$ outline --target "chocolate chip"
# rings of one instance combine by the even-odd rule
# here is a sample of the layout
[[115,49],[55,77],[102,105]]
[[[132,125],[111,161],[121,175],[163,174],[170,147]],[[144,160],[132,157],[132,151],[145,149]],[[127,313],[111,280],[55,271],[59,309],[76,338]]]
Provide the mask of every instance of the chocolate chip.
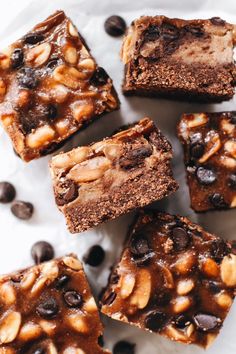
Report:
[[189,244],[190,240],[190,238],[187,232],[184,228],[180,227],[176,227],[172,229],[171,239],[172,239],[174,243],[174,247],[176,251],[181,251],[187,248]]
[[105,256],[105,252],[103,248],[99,245],[94,245],[89,249],[87,253],[83,258],[84,262],[89,265],[95,267],[99,266],[104,260]]
[[72,201],[78,197],[78,187],[74,181],[70,180],[65,180],[67,181],[61,182],[59,183],[57,187],[56,201],[57,205],[62,206]]
[[184,29],[188,32],[192,34],[193,36],[198,37],[202,37],[204,34],[204,30],[201,26],[187,25],[189,26],[185,26]]
[[180,35],[179,31],[177,27],[167,23],[164,23],[161,28],[161,34],[162,38],[166,41],[172,41],[178,39],[179,35]]
[[59,311],[59,307],[55,299],[53,298],[49,298],[38,306],[36,310],[39,316],[46,319],[50,319],[55,318]]
[[152,154],[152,150],[150,146],[141,146],[141,147],[128,151],[126,154],[119,159],[119,164],[121,168],[127,170],[140,165],[144,160],[145,158],[150,156]]
[[109,35],[116,37],[120,36],[124,34],[126,29],[126,24],[125,20],[122,17],[115,15],[108,17],[104,24],[105,30]]
[[232,111],[230,116],[230,120],[232,124],[236,125],[236,111]]
[[70,291],[65,292],[63,296],[64,296],[64,300],[67,305],[72,308],[78,308],[82,306],[83,302],[82,296],[77,291],[73,290],[68,290]]
[[217,26],[221,26],[225,25],[225,21],[219,17],[212,17],[210,20],[212,24],[216,25]]
[[148,240],[145,236],[141,234],[136,234],[138,235],[133,235],[131,242],[130,249],[132,255],[137,256],[142,256],[151,251],[148,241]]
[[51,260],[54,256],[54,250],[51,244],[45,241],[39,241],[34,244],[31,249],[31,255],[35,263],[35,264],[39,264],[43,262]]
[[149,313],[146,318],[145,321],[145,327],[152,331],[157,332],[161,331],[166,325],[168,321],[168,318],[166,314],[162,312],[158,311],[154,311],[150,313]]
[[145,41],[152,41],[157,40],[160,36],[160,28],[158,26],[154,25],[150,25],[146,31],[145,30],[144,37]]
[[210,185],[214,183],[216,181],[217,177],[214,171],[213,170],[202,167],[198,167],[196,171],[196,175],[199,183],[203,185]]
[[135,352],[135,344],[134,344],[123,340],[116,343],[113,349],[113,354],[134,354]]
[[207,286],[209,290],[212,294],[216,294],[220,292],[221,292],[221,287],[220,289],[219,283],[217,283],[213,281],[208,281],[207,284]]
[[39,81],[38,80],[36,77],[35,72],[33,69],[29,68],[24,68],[19,72],[18,79],[18,80],[21,86],[31,89],[33,89],[37,87]]
[[27,220],[31,218],[34,210],[34,208],[32,204],[28,202],[20,201],[16,201],[12,204],[11,209],[13,215],[20,219],[25,220]]
[[199,158],[203,155],[205,148],[203,143],[198,143],[196,144],[195,144],[191,146],[190,147],[190,152],[191,156],[195,158]]
[[21,48],[16,48],[13,52],[11,56],[11,65],[13,69],[17,69],[22,66],[24,60],[24,56],[23,52]]
[[46,109],[46,114],[47,118],[51,119],[49,120],[54,120],[57,116],[58,110],[57,112],[57,107],[53,104],[49,104]]
[[0,203],[9,203],[13,201],[16,195],[16,191],[14,187],[11,183],[7,182],[3,181],[5,182],[0,182]]
[[221,319],[213,315],[209,314],[200,313],[193,316],[193,319],[196,325],[198,330],[202,332],[209,332],[213,331],[217,328],[221,326],[222,322]]
[[68,275],[62,275],[56,279],[56,283],[55,288],[58,290],[62,289],[67,285],[70,280],[70,276]]
[[221,261],[225,255],[226,256],[229,252],[229,249],[225,241],[219,239],[212,242],[210,249],[211,254],[217,261]]
[[33,350],[32,354],[46,354],[46,350],[43,348],[38,348],[34,350]]
[[44,37],[43,34],[37,33],[30,33],[26,35],[25,34],[24,41],[27,44],[36,44],[42,41],[43,39],[44,41]]
[[236,189],[236,174],[232,174],[229,176],[229,180],[228,178],[230,188],[235,189]]
[[94,85],[95,86],[101,86],[106,84],[109,78],[108,74],[106,72],[102,67],[98,67],[96,71],[95,71],[90,79],[90,84]]
[[48,69],[53,69],[57,66],[59,65],[59,58],[51,58],[51,60],[49,60],[46,66]]
[[115,300],[117,296],[117,294],[116,293],[112,291],[112,292],[107,294],[107,295],[104,296],[102,301],[104,305],[111,305]]
[[223,196],[219,193],[215,193],[211,195],[210,194],[209,199],[210,203],[217,209],[227,208],[228,206],[228,205],[225,201]]
[[104,340],[103,335],[100,335],[98,338],[98,344],[100,347],[104,347]]
[[182,329],[183,329],[189,325],[191,324],[191,320],[188,316],[184,315],[180,315],[178,316],[173,320],[175,321],[173,321],[177,328]]

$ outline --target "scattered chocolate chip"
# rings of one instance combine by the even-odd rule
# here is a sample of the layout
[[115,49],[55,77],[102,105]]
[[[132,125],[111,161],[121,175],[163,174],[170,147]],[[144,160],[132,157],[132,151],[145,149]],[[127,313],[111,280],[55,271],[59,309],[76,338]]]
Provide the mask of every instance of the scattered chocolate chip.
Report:
[[70,280],[70,276],[68,275],[62,275],[56,279],[56,283],[55,288],[58,290],[62,289],[67,285]]
[[176,251],[180,251],[185,250],[188,246],[190,242],[190,237],[185,229],[181,227],[176,227],[172,229],[171,239],[172,239],[174,243],[174,247]]
[[216,294],[222,291],[221,290],[221,289],[218,283],[213,281],[208,281],[207,284],[207,286],[209,290],[212,294]]
[[103,297],[103,301],[102,299],[103,305],[111,305],[115,300],[117,296],[117,294],[116,293],[112,291],[113,292],[109,293]]
[[83,302],[82,296],[77,291],[73,290],[69,290],[65,292],[63,296],[64,296],[65,303],[70,307],[73,308],[78,308],[82,306]]
[[211,252],[212,257],[214,257],[217,261],[221,261],[225,255],[226,256],[229,252],[229,249],[225,241],[219,239],[212,242],[210,250]]
[[87,253],[83,258],[84,262],[89,265],[95,267],[99,266],[104,260],[105,256],[105,252],[103,248],[99,245],[94,245],[89,249]]
[[125,20],[122,17],[115,15],[108,17],[104,24],[105,30],[109,35],[116,37],[120,36],[124,34],[126,29],[126,24]]
[[51,120],[55,119],[57,116],[57,107],[53,104],[49,104],[46,109],[46,114],[47,118],[49,118]]
[[162,38],[166,41],[172,41],[178,39],[179,35],[180,35],[179,31],[177,27],[167,23],[163,23],[163,25],[161,27],[161,34]]
[[153,25],[150,25],[146,31],[145,30],[144,37],[145,41],[152,41],[157,40],[160,36],[160,28],[158,26],[151,24]]
[[57,205],[62,206],[74,200],[78,197],[78,187],[74,181],[70,180],[66,180],[65,182],[60,182],[57,187],[56,201]]
[[59,310],[59,307],[55,299],[54,298],[50,298],[38,305],[37,310],[36,310],[39,316],[46,319],[50,319],[54,318],[57,314]]
[[217,177],[214,171],[210,169],[207,169],[203,167],[198,167],[196,171],[196,175],[199,183],[203,185],[210,185],[214,183],[216,181]]
[[230,188],[235,189],[236,189],[236,174],[232,174],[229,176],[229,180],[228,178]]
[[215,193],[211,195],[210,194],[209,199],[210,203],[216,208],[219,209],[226,208],[228,205],[225,201],[223,196],[219,193]]
[[135,344],[134,344],[123,340],[116,343],[113,349],[113,354],[134,354],[135,352]]
[[53,69],[57,66],[59,65],[59,58],[51,58],[51,60],[49,60],[46,66],[48,69]]
[[195,314],[197,315],[193,316],[193,319],[196,325],[198,330],[202,332],[209,332],[213,331],[217,328],[221,326],[222,322],[223,321],[219,318],[213,315],[201,313],[199,314]]
[[43,39],[44,41],[44,37],[43,34],[37,33],[31,33],[27,34],[24,38],[24,42],[27,44],[36,44],[42,41]]
[[16,195],[16,191],[14,187],[11,183],[7,182],[3,181],[5,182],[0,182],[0,203],[9,203],[13,201]]
[[190,33],[194,36],[198,37],[202,37],[204,34],[204,29],[200,26],[189,25],[184,27],[186,31]]
[[104,340],[103,335],[100,335],[98,338],[98,344],[100,347],[104,347]]
[[12,204],[11,209],[13,215],[20,219],[25,220],[27,220],[31,218],[33,214],[34,208],[32,204],[28,202],[20,201],[16,201]]
[[199,158],[203,155],[205,148],[203,143],[196,143],[198,144],[191,145],[190,148],[190,152],[191,156],[195,158]]
[[158,311],[154,311],[150,313],[146,316],[145,323],[146,328],[147,328],[152,331],[157,332],[161,331],[166,325],[168,321],[168,318],[166,314],[162,312]]
[[39,241],[34,244],[31,249],[31,255],[35,263],[35,264],[39,264],[43,262],[51,260],[54,256],[54,250],[51,244],[45,241]]
[[18,78],[19,84],[24,87],[31,89],[33,89],[37,87],[38,83],[38,79],[36,78],[35,71],[31,68],[23,68],[19,73]]
[[17,69],[21,67],[23,63],[24,59],[24,55],[22,49],[20,48],[16,48],[13,52],[11,56],[11,65],[13,69]]
[[98,67],[96,71],[95,71],[90,79],[90,84],[94,85],[95,86],[101,86],[106,84],[109,78],[108,74],[106,72],[102,67]]
[[217,26],[221,26],[225,25],[225,21],[219,17],[212,17],[210,20],[212,24],[216,25]]
[[119,159],[119,164],[121,168],[127,170],[140,165],[144,160],[145,158],[150,156],[152,154],[152,150],[150,146],[141,146],[141,147],[129,151],[123,156]]
[[177,328],[182,329],[183,329],[189,325],[191,324],[191,320],[188,316],[184,315],[180,315],[178,316],[173,320],[175,321],[173,321]]
[[134,234],[131,241],[130,250],[133,256],[143,256],[151,251],[148,240],[144,235],[140,234],[136,234],[135,236]]

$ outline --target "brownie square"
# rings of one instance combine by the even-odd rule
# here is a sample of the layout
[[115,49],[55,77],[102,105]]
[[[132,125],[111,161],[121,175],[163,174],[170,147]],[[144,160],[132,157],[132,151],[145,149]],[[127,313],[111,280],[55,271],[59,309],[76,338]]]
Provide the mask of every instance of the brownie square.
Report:
[[117,109],[119,105],[118,99],[113,87],[112,81],[103,68],[99,67],[92,56],[84,40],[70,20],[62,11],[58,11],[43,22],[34,27],[31,31],[10,46],[0,54],[0,118],[5,129],[11,138],[14,148],[23,160],[28,161],[50,153],[62,145],[64,141],[78,131],[85,127],[94,119],[102,114]]
[[78,259],[73,255],[63,257],[24,270],[0,277],[0,352],[8,354],[24,353],[73,354],[104,354],[109,352],[99,346],[98,342],[103,331],[95,301],[92,295],[82,266]]
[[73,233],[84,231],[105,221],[115,218],[136,208],[141,207],[163,198],[177,189],[177,184],[173,178],[170,163],[172,156],[172,147],[160,131],[149,118],[144,118],[129,128],[101,141],[89,146],[79,147],[69,152],[59,154],[53,158],[50,165],[56,202],[59,208],[65,216],[68,228]]
[[164,16],[144,16],[132,22],[124,39],[122,50],[122,59],[125,65],[125,76],[123,88],[125,94],[132,94],[163,97],[188,100],[213,101],[222,101],[231,99],[234,95],[235,77],[235,66],[233,56],[235,41],[234,26],[217,17],[206,20],[193,20],[171,19]]
[[178,132],[179,138],[184,148],[185,163],[187,172],[187,179],[189,187],[192,208],[197,212],[202,212],[213,209],[226,209],[236,207],[236,112],[222,112],[218,113],[206,113],[184,114],[178,126]]
[[153,211],[142,211],[131,229],[120,260],[114,267],[109,280],[107,288],[101,301],[101,312],[112,318],[164,336],[172,340],[188,344],[196,344],[206,348],[211,344],[218,334],[233,302],[236,285],[236,256],[230,245],[219,237],[206,231],[186,218]]

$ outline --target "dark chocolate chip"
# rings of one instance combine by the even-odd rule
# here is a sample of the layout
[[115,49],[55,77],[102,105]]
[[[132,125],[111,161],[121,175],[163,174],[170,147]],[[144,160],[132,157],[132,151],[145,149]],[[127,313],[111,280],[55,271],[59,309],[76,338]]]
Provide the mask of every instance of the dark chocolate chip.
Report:
[[33,350],[32,354],[46,354],[46,350],[43,348],[35,348],[37,349]]
[[0,203],[9,203],[13,201],[16,195],[16,191],[14,187],[11,183],[7,182],[3,181],[5,182],[0,182]]
[[115,15],[108,17],[104,24],[105,30],[109,35],[116,37],[120,36],[124,34],[126,29],[126,24],[125,20],[122,17]]
[[175,321],[173,321],[177,328],[182,329],[183,329],[189,325],[191,324],[191,320],[188,316],[184,315],[180,315],[178,316],[173,320]]
[[135,167],[140,165],[144,160],[145,158],[150,156],[152,154],[152,150],[150,146],[141,146],[141,147],[129,151],[123,156],[119,159],[119,164],[121,168],[127,170]]
[[64,296],[65,303],[70,307],[73,308],[78,308],[82,306],[83,302],[82,296],[77,291],[73,290],[69,290],[65,292],[63,296]]
[[54,250],[51,244],[45,241],[39,241],[34,244],[31,249],[31,255],[35,263],[35,264],[39,264],[43,262],[51,260],[54,256]]
[[203,185],[210,185],[214,183],[216,181],[217,177],[214,171],[213,170],[202,167],[198,167],[196,171],[196,175],[199,183]]
[[130,246],[130,250],[133,256],[143,256],[151,251],[148,240],[145,236],[141,234],[136,234],[138,235],[133,235]]
[[198,37],[202,37],[204,34],[204,29],[200,26],[189,25],[184,27],[186,31],[192,34],[193,36]]
[[70,180],[65,180],[67,181],[61,182],[57,185],[56,196],[56,201],[57,205],[62,206],[72,201],[78,197],[78,187],[74,181]]
[[59,62],[59,58],[51,58],[51,60],[49,60],[46,66],[48,69],[54,69],[57,65],[58,67]]
[[160,28],[158,26],[154,25],[150,25],[146,31],[145,30],[144,37],[145,41],[152,41],[157,40],[160,36]]
[[232,111],[230,116],[230,120],[232,124],[236,125],[236,111]]
[[135,344],[134,344],[123,340],[116,343],[113,349],[113,354],[134,354],[135,352]]
[[221,261],[225,255],[226,256],[229,252],[229,249],[225,241],[219,239],[212,242],[210,250],[211,252],[212,258],[213,256],[216,260]]
[[42,41],[43,39],[44,41],[44,37],[43,34],[37,33],[30,33],[26,35],[25,34],[24,41],[27,44],[36,44]]
[[229,182],[229,184],[230,188],[235,189],[236,189],[236,173],[235,175],[234,173],[230,175],[228,180]]
[[104,305],[111,305],[115,300],[117,296],[117,294],[116,293],[112,291],[112,292],[107,294],[107,295],[104,296],[102,301]]
[[149,313],[146,318],[145,321],[145,327],[152,331],[157,332],[161,331],[166,325],[168,321],[168,317],[165,313],[158,311],[154,311],[150,313]]
[[24,55],[22,49],[20,48],[16,48],[13,52],[11,56],[11,65],[13,69],[17,69],[21,67],[23,63],[24,59]]
[[221,26],[225,25],[225,21],[219,17],[212,17],[210,20],[212,24],[216,25],[217,26]]
[[154,304],[158,306],[165,306],[169,305],[169,304],[171,300],[171,296],[170,292],[166,291],[161,291],[154,295],[153,301],[153,305]]
[[49,104],[46,109],[46,114],[47,118],[51,119],[49,120],[54,120],[57,116],[58,110],[57,112],[57,107],[53,104]]
[[179,35],[180,35],[179,31],[177,27],[167,23],[164,23],[161,27],[161,34],[162,38],[166,41],[173,41],[177,39],[178,39]]
[[219,318],[213,315],[209,314],[200,313],[193,316],[193,319],[196,325],[198,330],[202,332],[209,332],[213,331],[222,325],[222,320]]
[[99,245],[94,245],[89,249],[87,253],[83,258],[84,262],[89,265],[95,267],[99,266],[104,260],[105,256],[105,252],[103,248]]
[[100,335],[98,338],[98,344],[100,347],[104,347],[104,340],[103,335]]
[[11,209],[13,215],[20,219],[25,220],[27,220],[31,218],[33,214],[34,208],[32,204],[28,202],[20,201],[16,201],[12,204]]
[[190,242],[190,237],[185,229],[181,227],[176,227],[172,229],[171,239],[173,240],[175,250],[180,251],[185,250],[188,246]]
[[217,209],[227,208],[228,206],[228,205],[225,201],[223,196],[219,193],[215,193],[211,195],[210,194],[209,199],[210,203]]
[[98,67],[90,79],[90,84],[91,84],[95,86],[101,86],[106,84],[109,78],[108,74],[106,72],[102,67]]
[[216,294],[220,292],[221,292],[221,287],[220,289],[219,283],[217,283],[213,281],[208,281],[207,284],[207,286],[209,290],[212,294]]
[[39,316],[46,319],[50,319],[55,318],[59,311],[59,307],[55,299],[54,298],[50,298],[38,305],[37,310],[36,310]]
[[63,289],[68,283],[70,280],[70,276],[68,275],[62,275],[56,279],[56,284],[55,286],[57,290]]
[[200,143],[198,143],[196,144],[191,146],[190,148],[190,152],[191,156],[195,158],[199,158],[203,155],[204,151],[205,147],[204,149],[204,144]]
[[38,80],[35,74],[35,71],[31,68],[23,68],[19,73],[18,78],[19,84],[24,87],[31,89],[33,89],[37,87],[39,81]]

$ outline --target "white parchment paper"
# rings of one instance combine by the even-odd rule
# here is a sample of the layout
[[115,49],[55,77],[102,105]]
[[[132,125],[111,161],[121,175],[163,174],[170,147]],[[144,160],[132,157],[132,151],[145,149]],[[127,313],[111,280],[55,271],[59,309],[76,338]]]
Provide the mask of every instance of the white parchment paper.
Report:
[[[236,99],[226,103],[211,105],[201,105],[164,100],[143,98],[126,98],[122,96],[120,89],[123,76],[123,66],[119,58],[121,39],[110,38],[104,31],[103,24],[107,16],[118,13],[129,23],[135,18],[145,14],[163,14],[171,17],[196,18],[207,18],[218,15],[231,22],[236,23],[236,0],[223,0],[213,1],[201,0],[137,0],[133,1],[121,0],[37,0],[22,8],[13,20],[9,21],[5,18],[6,26],[0,34],[0,46],[3,47],[22,35],[34,25],[48,16],[57,9],[63,9],[72,19],[86,40],[99,64],[105,67],[113,79],[121,100],[121,110],[107,115],[74,138],[73,143],[67,144],[66,149],[98,140],[107,135],[121,125],[132,122],[146,116],[152,117],[172,143],[175,154],[173,165],[175,175],[180,185],[179,191],[173,196],[156,205],[164,210],[189,216],[194,221],[198,222],[208,230],[230,239],[235,238],[236,210],[195,215],[189,207],[189,198],[185,180],[181,146],[176,138],[176,124],[182,112],[213,111],[235,109]],[[54,201],[48,167],[48,157],[26,164],[16,157],[8,137],[0,127],[0,180],[9,180],[17,187],[17,199],[33,202],[35,209],[34,217],[28,222],[20,221],[13,217],[10,211],[10,206],[0,205],[0,273],[5,273],[20,268],[31,265],[30,250],[33,243],[38,240],[47,240],[52,243],[58,256],[74,251],[81,257],[90,246],[99,242],[107,252],[106,260],[102,266],[96,269],[85,267],[90,283],[96,295],[106,282],[110,267],[119,255],[127,228],[133,217],[133,213],[79,235],[70,235],[66,229],[63,216],[56,208]],[[186,346],[171,342],[156,335],[149,334],[109,319],[103,318],[106,328],[105,342],[110,349],[117,340],[124,339],[136,343],[137,354],[200,354],[204,351],[194,346]],[[208,351],[209,354],[236,354],[236,305],[234,305],[217,340]],[[14,13],[14,2],[10,0],[11,7]],[[19,1],[15,0],[19,9]]]

